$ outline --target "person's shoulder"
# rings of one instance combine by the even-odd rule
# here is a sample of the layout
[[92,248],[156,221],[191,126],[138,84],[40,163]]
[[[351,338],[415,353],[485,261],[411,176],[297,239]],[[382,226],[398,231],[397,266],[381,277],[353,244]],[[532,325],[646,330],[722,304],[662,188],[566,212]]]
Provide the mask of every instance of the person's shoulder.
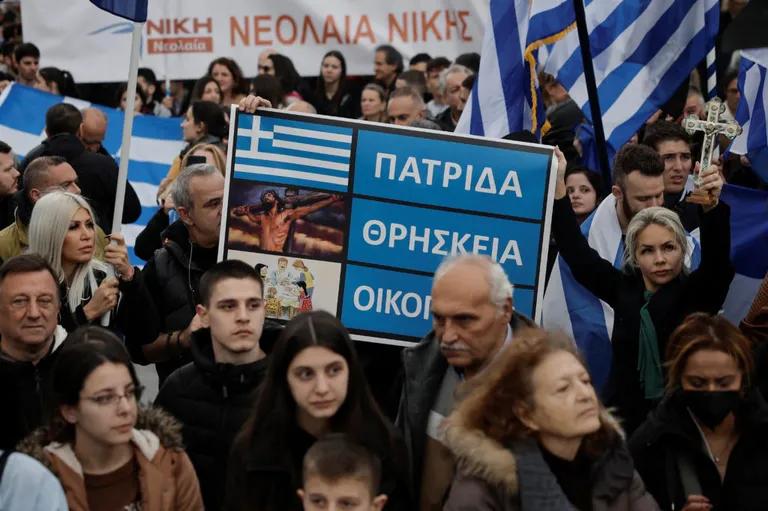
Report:
[[190,393],[192,390],[191,385],[199,380],[200,376],[199,371],[193,362],[190,362],[173,371],[164,382],[159,392],[157,400],[166,404],[165,398]]

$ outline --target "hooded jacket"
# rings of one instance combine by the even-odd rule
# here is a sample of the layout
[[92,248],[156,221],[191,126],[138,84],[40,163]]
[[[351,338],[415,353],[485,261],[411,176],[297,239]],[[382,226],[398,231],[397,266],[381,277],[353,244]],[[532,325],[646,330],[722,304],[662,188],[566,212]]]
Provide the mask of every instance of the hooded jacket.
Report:
[[[206,509],[212,510],[222,509],[228,457],[232,442],[253,409],[254,393],[266,373],[268,362],[266,358],[249,364],[235,365],[215,362],[209,329],[200,329],[192,335],[191,352],[193,362],[173,372],[161,388],[155,403],[175,416],[182,424],[186,449],[199,478]],[[281,329],[279,324],[267,320],[261,338],[278,336]]]
[[[133,434],[132,443],[137,463],[142,511],[196,511],[204,509],[196,475],[189,459],[183,450],[179,423],[159,409],[141,409]],[[82,467],[75,454],[71,444],[50,443],[46,441],[47,429],[41,428],[28,437],[20,446],[19,450],[39,460],[57,476],[64,489],[70,511],[88,511],[89,507]]]
[[4,416],[0,423],[0,449],[12,449],[23,438],[41,425],[51,397],[50,380],[53,366],[58,355],[58,350],[66,339],[67,333],[61,326],[57,326],[54,332],[54,339],[49,353],[37,363],[15,361],[0,353],[0,406]]
[[678,392],[668,395],[631,438],[629,444],[638,471],[663,510],[682,509],[686,500],[680,476],[677,458],[681,455],[689,460],[703,493],[713,505],[713,511],[724,510],[755,511],[768,509],[768,406],[759,391],[754,390],[747,394],[735,412],[740,435],[730,454],[725,479],[721,481],[717,468],[703,446],[702,439],[682,399],[682,394]]
[[[61,133],[44,140],[40,145],[40,152],[33,148],[35,156],[59,156],[65,158],[74,169],[78,177],[78,185],[81,190],[82,195],[88,199],[96,217],[96,221],[107,234],[111,232],[118,178],[118,168],[115,160],[110,157],[88,151],[75,134]],[[127,224],[136,221],[141,213],[141,205],[137,195],[131,184],[127,182],[122,222]],[[24,163],[24,167],[31,161],[29,156]]]
[[[455,413],[450,416],[445,432],[446,444],[457,459],[458,468],[444,511],[571,511],[575,509],[564,493],[543,457],[540,447],[533,439],[519,440],[506,447],[477,429],[471,429],[466,426],[466,418],[459,413]],[[659,509],[653,498],[646,492],[642,481],[633,468],[632,460],[621,436],[617,434],[615,442],[591,463],[592,511],[655,511]],[[618,430],[616,422],[606,411],[600,420],[609,427]]]

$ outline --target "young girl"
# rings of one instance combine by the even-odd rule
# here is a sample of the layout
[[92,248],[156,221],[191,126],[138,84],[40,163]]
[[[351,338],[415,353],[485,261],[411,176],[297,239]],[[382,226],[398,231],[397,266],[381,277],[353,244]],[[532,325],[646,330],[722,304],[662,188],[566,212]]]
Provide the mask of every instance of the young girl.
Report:
[[121,510],[138,511],[202,510],[203,506],[196,475],[189,459],[183,451],[178,423],[158,410],[139,409],[138,403],[142,389],[128,355],[118,338],[109,331],[99,327],[84,327],[71,334],[59,353],[52,378],[55,405],[49,425],[37,431],[22,444],[22,449],[45,463],[59,479],[64,489],[70,510],[83,511]]
[[301,504],[295,493],[302,485],[302,461],[306,452],[315,441],[328,433],[345,433],[354,441],[365,446],[381,458],[383,466],[383,481],[379,492],[390,496],[387,510],[409,509],[404,445],[373,400],[347,331],[335,317],[327,312],[315,311],[298,316],[287,324],[272,353],[269,371],[257,397],[253,415],[240,432],[231,452],[227,481],[226,510],[277,511],[301,510]]

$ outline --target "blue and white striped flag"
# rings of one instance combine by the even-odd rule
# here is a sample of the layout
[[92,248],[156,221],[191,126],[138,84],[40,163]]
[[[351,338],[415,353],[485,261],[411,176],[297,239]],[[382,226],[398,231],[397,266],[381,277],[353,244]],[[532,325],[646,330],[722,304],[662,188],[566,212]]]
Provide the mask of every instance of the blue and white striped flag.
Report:
[[[132,253],[135,239],[158,208],[156,201],[156,194],[159,183],[165,177],[172,162],[184,146],[179,119],[166,119],[139,115],[134,120],[129,169],[129,180],[140,200],[143,213],[135,223],[123,226],[122,231],[125,237],[133,264],[142,265],[142,261]],[[70,103],[80,109],[91,107],[98,108],[108,116],[108,127],[103,145],[109,153],[115,157],[119,155],[122,136],[123,115],[121,111],[72,98],[51,94],[17,84],[11,84],[0,96],[0,139],[10,145],[15,153],[22,156],[45,139],[45,115],[48,108],[61,102]]]
[[[719,0],[645,0],[641,1],[594,0],[586,2],[586,14],[593,59],[593,64],[607,142],[615,152],[632,137],[649,117],[665,104],[678,87],[686,81],[694,68],[707,56],[712,57],[719,24]],[[586,117],[592,121],[578,36],[575,31],[546,48],[547,55],[541,55],[542,70],[555,76],[581,108]],[[714,88],[714,80],[708,80],[708,87]]]
[[[559,255],[552,271],[544,297],[542,324],[545,328],[561,330],[575,340],[586,360],[596,388],[602,389],[607,381],[610,372],[612,353],[610,340],[613,329],[614,313],[611,307],[597,298],[589,291],[576,281],[564,260]],[[623,237],[616,212],[616,201],[614,195],[608,195],[588,219],[582,223],[581,228],[591,247],[597,251],[602,258],[613,262],[616,268],[620,268],[623,262],[624,244]],[[688,237],[689,248],[685,266],[696,269],[700,261],[700,245],[693,236]]]
[[737,154],[746,154],[754,171],[760,176],[763,181],[768,182],[768,87],[766,81],[766,77],[768,73],[768,49],[743,50],[741,61],[738,80],[740,99],[736,114],[736,120],[743,128],[742,134],[735,139],[728,151]]
[[282,118],[241,115],[240,120],[246,127],[238,126],[234,160],[234,177],[242,179],[255,180],[267,179],[273,182],[314,187],[320,184],[326,189],[347,191],[348,184],[353,130],[347,127],[322,125]]
[[102,9],[113,14],[135,22],[145,22],[147,18],[148,4],[148,0],[90,0],[93,4]]
[[513,132],[528,130],[539,136],[545,120],[543,104],[540,97],[536,68],[539,48],[564,38],[569,33],[575,34],[575,16],[571,0],[490,0],[490,25],[486,29],[482,50],[480,68],[472,92],[457,126],[456,132],[499,138]]

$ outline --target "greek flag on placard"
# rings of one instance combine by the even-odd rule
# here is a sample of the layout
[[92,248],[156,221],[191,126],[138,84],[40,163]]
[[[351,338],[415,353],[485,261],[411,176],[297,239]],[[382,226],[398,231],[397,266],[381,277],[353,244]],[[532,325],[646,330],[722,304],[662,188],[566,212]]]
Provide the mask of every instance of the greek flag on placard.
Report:
[[[564,260],[559,255],[552,271],[544,297],[542,324],[545,328],[561,330],[573,338],[586,359],[593,380],[597,389],[602,389],[607,381],[610,372],[612,352],[610,339],[613,329],[614,312],[611,307],[597,298],[589,291],[576,281]],[[592,248],[596,250],[602,258],[613,262],[616,269],[623,265],[624,243],[623,236],[616,212],[616,201],[614,195],[608,195],[593,213],[581,226],[582,232]],[[692,269],[698,268],[700,260],[700,244],[690,235],[688,241],[689,247],[686,265]]]
[[[156,194],[159,183],[165,177],[172,162],[184,146],[179,119],[167,119],[138,115],[134,120],[129,169],[129,181],[139,197],[142,207],[142,214],[134,224],[124,225],[122,231],[125,237],[133,264],[142,265],[142,261],[133,254],[134,240],[157,210]],[[51,94],[17,84],[11,84],[0,96],[0,140],[9,144],[17,155],[22,156],[45,139],[45,115],[48,108],[61,102],[67,102],[81,109],[89,107],[98,108],[108,116],[108,126],[103,146],[116,159],[120,152],[123,122],[123,113],[118,110],[89,103],[78,99]]]
[[[635,134],[643,123],[665,103],[699,63],[707,57],[708,67],[707,88],[714,92],[714,44],[719,25],[720,5],[719,0],[648,0],[628,1],[606,0],[585,0],[585,7],[593,59],[593,64],[607,142],[615,152]],[[591,116],[578,36],[575,30],[545,49],[540,57],[542,70],[555,76],[581,108],[586,117],[591,120]]]
[[250,127],[238,126],[234,160],[234,177],[242,179],[259,180],[312,187],[320,185],[325,189],[346,191],[348,186],[353,129],[345,127],[317,124],[290,119],[242,115],[241,122],[247,125],[250,121]]
[[539,47],[563,39],[569,32],[575,34],[575,16],[571,0],[490,0],[490,24],[487,28],[483,42],[480,67],[473,90],[457,126],[456,132],[499,138],[513,132],[529,130],[539,136],[545,120],[543,104],[540,97],[536,71]]
[[746,154],[750,161],[753,170],[760,176],[763,181],[768,182],[768,88],[765,77],[768,73],[768,48],[757,50],[746,50],[742,52],[738,81],[740,100],[735,116],[737,121],[743,128],[742,134],[734,140],[728,151],[737,154]]

